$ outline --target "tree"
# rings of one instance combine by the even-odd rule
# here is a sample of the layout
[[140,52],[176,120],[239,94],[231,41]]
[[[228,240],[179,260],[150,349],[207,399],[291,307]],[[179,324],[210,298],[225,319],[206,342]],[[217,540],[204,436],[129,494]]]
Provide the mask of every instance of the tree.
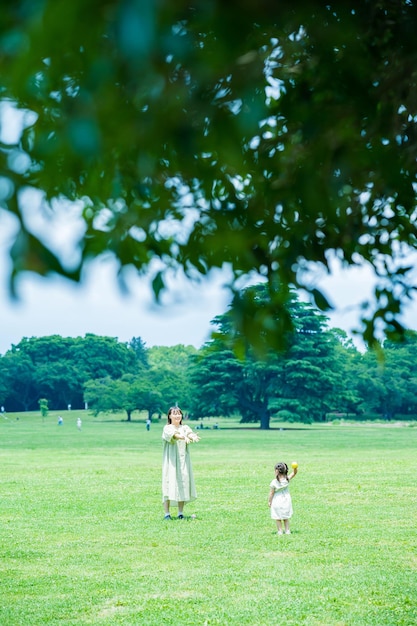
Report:
[[[260,429],[269,429],[271,413],[289,409],[303,421],[323,420],[335,401],[343,385],[343,373],[336,359],[336,339],[326,328],[326,318],[308,304],[300,302],[293,292],[286,304],[286,315],[293,317],[296,330],[287,337],[285,350],[279,352],[268,347],[268,334],[259,339],[257,345],[264,351],[261,359],[248,342],[248,333],[237,334],[236,312],[232,305],[227,313],[214,319],[213,323],[218,327],[213,340],[207,344],[196,359],[192,379],[195,387],[194,398],[195,412],[199,415],[215,415],[239,412],[243,422],[260,422]],[[266,285],[259,284],[244,290],[241,296],[242,301],[257,305],[262,312],[261,302],[267,297]],[[228,343],[242,351],[240,360],[233,351],[226,349]]]
[[41,398],[38,403],[43,420],[47,417],[48,413],[48,400],[44,398]]
[[146,347],[146,343],[139,337],[133,337],[127,346],[132,349],[135,354],[136,358],[136,362],[139,367],[145,369],[149,369],[148,354],[148,350]]
[[80,408],[82,405],[82,388],[80,385],[77,363],[66,360],[58,360],[47,363],[43,363],[37,364],[33,374],[33,384],[37,391],[37,393],[49,398],[51,406],[55,408],[65,408],[69,405],[75,408]]
[[[253,342],[266,330],[276,346],[284,328],[291,329],[291,318],[277,316],[285,303],[285,289],[276,294],[276,284],[306,288],[322,310],[330,305],[309,279],[313,268],[329,266],[333,254],[345,265],[370,264],[378,276],[372,306],[363,316],[365,340],[371,342],[379,328],[391,337],[403,332],[398,315],[415,287],[405,253],[416,247],[415,226],[417,76],[416,3],[404,0],[298,1],[255,0],[157,1],[46,0],[38,4],[19,0],[4,7],[0,17],[0,85],[2,97],[24,114],[22,138],[15,144],[4,144],[0,153],[2,176],[0,203],[20,222],[11,249],[11,287],[15,291],[17,274],[29,270],[45,275],[53,271],[79,281],[83,265],[91,258],[110,251],[123,269],[129,265],[150,274],[157,297],[169,268],[180,267],[190,278],[226,264],[233,270],[232,290],[243,276],[263,275],[269,286],[266,314],[252,318]],[[51,220],[62,198],[77,201],[84,227],[72,265],[65,262],[51,244],[33,230],[25,215],[23,189],[39,190],[49,204]]]
[[116,338],[88,334],[83,338],[66,338],[56,335],[37,338],[24,338],[0,359],[0,369],[7,381],[7,397],[2,396],[5,404],[7,402],[8,410],[35,410],[40,396],[48,397],[50,407],[54,409],[66,408],[69,403],[74,408],[83,407],[83,387],[87,380],[109,377],[116,379],[127,373],[137,373],[138,367],[135,351],[125,344],[118,342]]
[[93,413],[97,416],[100,412],[117,411],[124,410],[127,414],[127,421],[130,422],[132,418],[132,413],[136,410],[140,411],[147,410],[150,419],[154,413],[161,411],[161,393],[155,388],[147,374],[135,376],[131,374],[127,374],[118,380],[114,380],[109,377],[101,379],[87,381],[85,385],[84,399],[88,404]]
[[278,383],[280,398],[275,404],[276,408],[294,410],[305,422],[322,421],[326,418],[326,414],[340,401],[341,392],[344,388],[344,373],[343,362],[337,359],[339,345],[334,335],[327,327],[327,319],[310,305],[294,299],[289,305],[292,316],[294,320],[296,331],[290,338],[283,364],[283,370]]
[[0,374],[2,379],[5,383],[5,390],[2,399],[2,404],[6,406],[8,411],[22,411],[35,410],[38,405],[39,395],[34,384],[35,367],[31,359],[26,355],[13,350],[6,353],[0,360]]
[[[236,392],[243,384],[243,362],[238,359],[232,350],[226,348],[222,339],[218,338],[207,343],[193,358],[190,373],[191,382],[194,388],[191,407],[193,417],[216,416],[229,416],[239,411],[239,404]],[[213,322],[221,326],[223,318],[218,316]]]
[[345,331],[333,328],[329,330],[335,339],[335,361],[336,367],[339,373],[339,382],[333,400],[333,405],[331,410],[338,413],[347,414],[352,413],[357,415],[361,410],[360,405],[362,399],[358,391],[358,378],[362,369],[363,358],[361,354],[347,335]]
[[154,346],[148,349],[147,354],[149,362],[151,366],[151,375],[155,385],[161,393],[165,405],[162,411],[166,412],[168,408],[178,402],[184,411],[189,411],[192,403],[192,387],[189,375],[192,357],[197,354],[197,350],[193,345],[185,346],[181,344],[171,346]]
[[126,382],[119,380],[114,380],[109,377],[100,379],[90,380],[85,383],[84,396],[84,400],[92,411],[95,416],[102,412],[107,412],[125,410],[127,413],[127,420],[131,422],[131,414],[136,408],[135,403],[130,394],[130,385]]
[[186,372],[190,363],[190,358],[197,353],[197,349],[191,345],[186,346],[182,344],[178,344],[173,346],[152,346],[147,351],[147,356],[150,366],[163,369],[172,370],[179,372]]
[[404,341],[400,344],[386,341],[382,347],[379,355],[373,352],[366,353],[362,359],[362,365],[357,374],[356,382],[357,392],[360,396],[362,409],[368,413],[376,413],[388,419],[393,419],[397,414],[408,415],[417,413],[417,332],[410,331],[405,334]]

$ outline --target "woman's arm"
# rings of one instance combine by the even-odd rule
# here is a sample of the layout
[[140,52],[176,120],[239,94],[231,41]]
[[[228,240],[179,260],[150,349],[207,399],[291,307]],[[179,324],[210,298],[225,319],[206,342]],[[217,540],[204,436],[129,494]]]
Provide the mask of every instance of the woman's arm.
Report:
[[183,431],[185,435],[185,439],[187,443],[194,442],[198,442],[200,439],[199,435],[196,434],[198,433],[193,432],[191,428],[185,425],[184,427],[183,425]]
[[162,438],[169,443],[171,443],[177,440],[182,440],[186,439],[186,437],[178,431],[176,427],[171,424],[169,424],[164,427],[162,435]]

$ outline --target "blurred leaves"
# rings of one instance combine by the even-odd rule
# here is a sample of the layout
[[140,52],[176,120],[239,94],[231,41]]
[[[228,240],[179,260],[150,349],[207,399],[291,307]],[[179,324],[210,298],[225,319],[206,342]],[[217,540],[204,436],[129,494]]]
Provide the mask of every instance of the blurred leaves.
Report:
[[[0,17],[0,90],[2,98],[31,113],[16,145],[0,144],[0,201],[3,208],[16,214],[23,227],[12,249],[12,283],[20,272],[31,270],[44,275],[51,271],[77,279],[86,260],[109,251],[125,266],[130,265],[145,273],[156,258],[165,267],[180,266],[189,277],[228,265],[233,273],[232,290],[243,277],[260,276],[268,283],[268,300],[260,307],[256,301],[241,303],[241,318],[235,320],[249,340],[256,343],[262,335],[270,346],[280,346],[280,334],[291,329],[291,319],[284,318],[282,329],[269,321],[284,309],[286,295],[275,285],[306,288],[319,308],[326,311],[330,305],[323,294],[304,280],[304,267],[328,266],[328,252],[335,252],[346,266],[367,262],[375,269],[384,299],[376,294],[373,310],[364,319],[365,339],[372,343],[377,327],[396,335],[402,305],[415,289],[404,253],[416,247],[417,80],[416,3],[359,0],[343,3],[314,1],[238,0],[203,0],[170,2],[166,0],[48,0],[33,2],[18,0],[3,7]],[[22,188],[42,190],[49,201],[55,198],[84,199],[86,231],[76,248],[82,250],[81,266],[71,273],[25,225],[19,199]],[[164,286],[163,271],[152,280],[157,297]]]

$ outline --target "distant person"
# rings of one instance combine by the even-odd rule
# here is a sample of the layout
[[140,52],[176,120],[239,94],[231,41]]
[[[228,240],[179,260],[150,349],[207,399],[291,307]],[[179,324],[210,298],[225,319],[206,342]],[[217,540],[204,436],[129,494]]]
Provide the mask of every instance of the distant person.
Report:
[[278,535],[283,535],[283,522],[284,524],[285,534],[290,535],[289,521],[293,514],[292,501],[289,489],[289,482],[297,473],[297,466],[293,470],[288,476],[288,467],[286,463],[280,462],[275,465],[275,479],[270,484],[270,489],[268,501],[268,505],[270,509],[271,518],[276,520],[277,530]]
[[80,432],[82,428],[82,421],[80,417],[78,417],[77,420],[76,425],[77,423],[77,428]]
[[151,423],[151,419],[148,417],[146,421],[146,430],[149,431],[150,429]]
[[189,426],[182,423],[183,413],[179,407],[171,407],[168,412],[168,423],[164,426],[162,435],[163,443],[162,484],[163,507],[166,521],[171,519],[170,506],[178,507],[178,519],[183,519],[184,504],[195,500],[197,496],[189,451],[189,443],[198,442],[200,438]]
[[59,426],[63,425],[63,418],[60,416],[58,416],[58,420],[57,423]]

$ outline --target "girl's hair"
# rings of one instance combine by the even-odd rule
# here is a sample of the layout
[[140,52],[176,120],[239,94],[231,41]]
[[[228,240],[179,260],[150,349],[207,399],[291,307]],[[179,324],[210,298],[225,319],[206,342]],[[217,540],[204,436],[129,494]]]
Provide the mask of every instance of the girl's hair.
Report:
[[286,477],[287,479],[288,473],[288,468],[287,464],[283,462],[280,462],[276,464],[274,469],[280,474]]
[[182,410],[179,407],[175,406],[176,407],[171,407],[168,412],[167,418],[168,420],[168,424],[171,424],[171,414],[175,409],[175,411],[179,411],[181,414],[181,419],[180,424],[182,424],[182,420],[183,416]]

